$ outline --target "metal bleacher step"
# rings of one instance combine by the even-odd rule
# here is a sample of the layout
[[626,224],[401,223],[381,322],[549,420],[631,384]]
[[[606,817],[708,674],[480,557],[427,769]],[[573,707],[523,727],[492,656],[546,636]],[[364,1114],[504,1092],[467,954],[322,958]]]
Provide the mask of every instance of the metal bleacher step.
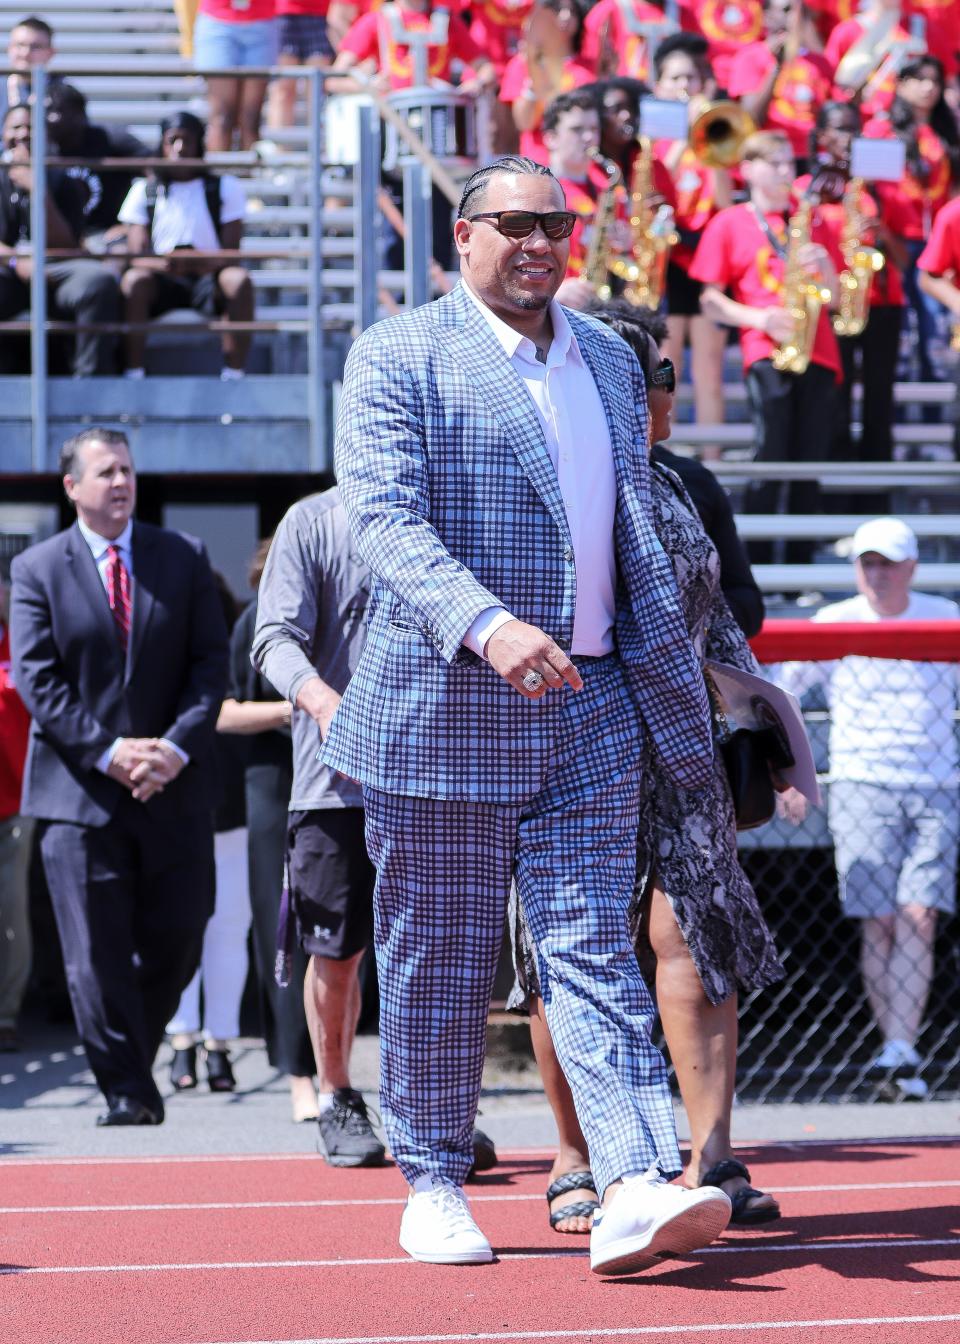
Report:
[[[864,514],[826,515],[736,514],[737,532],[743,540],[766,539],[807,539],[823,541],[835,541],[851,535],[862,524],[868,521],[872,515]],[[954,512],[937,514],[912,514],[900,512],[897,516],[912,529],[918,538],[944,539],[960,543],[960,515]]]
[[[853,592],[855,585],[851,564],[814,563],[810,564],[757,564],[752,566],[752,572],[759,586],[765,593],[780,592]],[[960,563],[944,562],[920,563],[917,567],[915,585],[918,590],[934,592],[960,592]]]

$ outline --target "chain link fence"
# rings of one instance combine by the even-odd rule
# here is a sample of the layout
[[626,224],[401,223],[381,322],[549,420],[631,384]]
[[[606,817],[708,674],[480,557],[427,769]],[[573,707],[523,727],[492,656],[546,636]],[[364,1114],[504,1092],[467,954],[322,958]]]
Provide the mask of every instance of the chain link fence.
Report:
[[[960,642],[960,623],[949,622],[935,632],[899,623],[887,648],[910,657],[866,657],[855,651],[866,642],[879,649],[880,627],[807,625],[809,657],[779,663],[775,639],[759,650],[773,679],[800,693],[825,803],[810,809],[800,825],[781,818],[740,837],[741,859],[772,929],[788,974],[780,984],[742,999],[737,1092],[741,1100],[794,1102],[946,1099],[960,1096],[960,921],[955,914],[958,807],[957,714],[958,662],[932,661]],[[842,629],[848,630],[851,653],[839,659]]]

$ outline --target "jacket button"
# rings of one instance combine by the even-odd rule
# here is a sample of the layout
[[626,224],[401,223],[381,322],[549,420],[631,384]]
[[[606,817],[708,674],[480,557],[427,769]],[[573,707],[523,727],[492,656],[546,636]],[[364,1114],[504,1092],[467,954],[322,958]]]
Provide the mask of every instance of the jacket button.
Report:
[[565,546],[563,553],[563,557],[566,562],[572,562],[574,557],[573,547]]
[[565,651],[569,649],[570,641],[564,638],[557,638],[555,641],[558,647]]

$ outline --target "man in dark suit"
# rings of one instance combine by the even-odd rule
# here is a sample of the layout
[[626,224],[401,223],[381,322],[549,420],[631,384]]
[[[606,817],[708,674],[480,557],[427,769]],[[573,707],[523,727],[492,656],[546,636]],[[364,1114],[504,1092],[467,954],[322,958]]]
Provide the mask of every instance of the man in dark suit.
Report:
[[115,431],[93,427],[65,443],[60,462],[65,491],[77,509],[77,524],[17,556],[12,567],[11,643],[17,686],[33,717],[21,810],[40,821],[41,853],[62,942],[72,1005],[91,1066],[109,1105],[100,1125],[157,1124],[163,1120],[163,1105],[150,1070],[166,1024],[199,961],[204,926],[213,908],[214,884],[210,750],[227,677],[227,634],[205,551],[197,540],[134,521],[135,475],[126,437]]

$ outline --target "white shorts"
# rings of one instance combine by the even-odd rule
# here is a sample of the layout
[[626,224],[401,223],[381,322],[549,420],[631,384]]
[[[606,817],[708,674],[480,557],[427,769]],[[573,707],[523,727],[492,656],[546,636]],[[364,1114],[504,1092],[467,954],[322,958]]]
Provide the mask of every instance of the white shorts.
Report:
[[898,907],[911,904],[950,913],[955,909],[958,838],[960,831],[960,792],[956,786],[918,786],[907,788],[843,780],[834,782],[829,789],[829,824],[834,838],[840,897],[844,914],[859,919],[895,914]]

